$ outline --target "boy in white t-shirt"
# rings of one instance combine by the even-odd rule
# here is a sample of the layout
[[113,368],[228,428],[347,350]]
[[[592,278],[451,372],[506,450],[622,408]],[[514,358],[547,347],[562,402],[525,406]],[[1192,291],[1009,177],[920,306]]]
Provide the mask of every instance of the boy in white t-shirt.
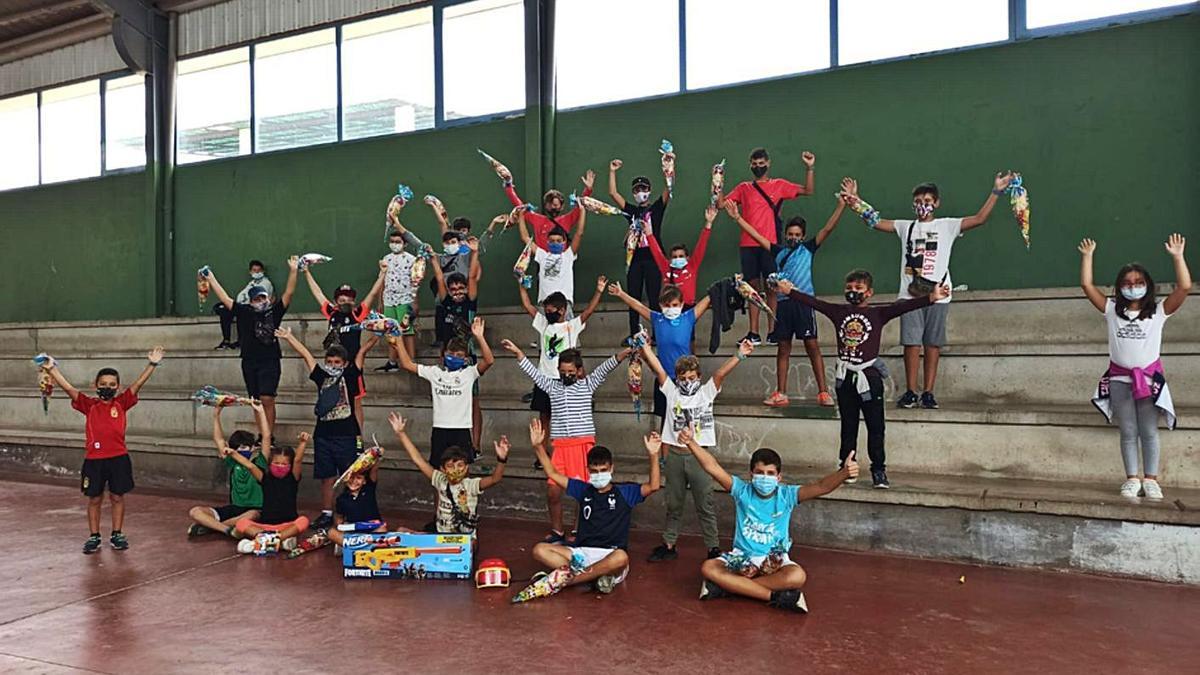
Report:
[[452,446],[461,447],[469,463],[473,462],[477,454],[472,435],[472,409],[475,383],[494,363],[493,354],[484,336],[485,320],[476,316],[471,325],[471,331],[479,346],[478,363],[471,365],[468,355],[468,345],[457,337],[448,342],[439,367],[415,363],[399,341],[391,339],[399,348],[400,367],[430,382],[433,408],[433,420],[430,443],[430,464],[441,467],[443,451]]
[[699,445],[711,448],[717,445],[713,405],[725,378],[754,351],[754,343],[744,339],[738,346],[737,352],[720,367],[709,380],[702,384],[699,359],[693,355],[681,356],[674,365],[675,379],[670,379],[654,351],[648,344],[642,347],[643,358],[654,373],[667,404],[661,436],[664,449],[667,493],[666,497],[667,513],[662,545],[655,548],[647,561],[654,562],[678,558],[676,543],[678,538],[683,507],[690,489],[710,559],[720,555],[716,517],[711,498],[713,486],[712,479],[678,435],[688,429]]
[[[934,218],[934,210],[940,206],[940,193],[935,183],[922,183],[914,187],[912,208],[917,219],[906,221],[881,219],[876,211],[859,198],[857,182],[851,178],[843,182],[843,199],[852,206],[859,201],[867,208],[860,214],[869,227],[879,231],[898,234],[901,244],[899,301],[927,295],[938,285],[953,287],[949,271],[952,247],[958,236],[985,223],[996,203],[998,196],[1004,193],[1013,177],[1011,172],[996,174],[992,192],[975,215],[958,218]],[[901,315],[901,343],[904,349],[906,391],[897,401],[898,407],[935,409],[939,407],[933,393],[941,347],[945,344],[946,322],[951,296],[918,310]],[[924,352],[924,389],[918,398],[916,389],[922,348]]]
[[[580,214],[574,234],[570,236],[563,227],[556,226],[547,234],[547,249],[535,244],[534,260],[538,263],[538,302],[542,303],[549,296],[557,292],[562,294],[568,302],[568,317],[574,300],[574,266],[585,230],[586,220],[586,212],[580,204],[578,208]],[[519,213],[519,231],[523,241],[527,246],[532,239],[526,223],[525,211]]]

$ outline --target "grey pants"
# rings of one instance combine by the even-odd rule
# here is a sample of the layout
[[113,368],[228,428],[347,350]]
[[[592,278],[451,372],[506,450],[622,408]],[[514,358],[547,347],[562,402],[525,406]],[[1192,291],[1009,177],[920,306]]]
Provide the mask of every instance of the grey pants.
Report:
[[687,494],[690,489],[707,548],[717,548],[719,544],[716,517],[712,502],[713,483],[711,478],[691,453],[682,454],[664,446],[665,456],[666,492],[667,515],[663,540],[666,545],[674,548],[679,535],[680,523]]
[[1159,413],[1151,398],[1134,401],[1131,383],[1112,381],[1110,385],[1110,401],[1113,415],[1119,427],[1122,458],[1127,476],[1138,476],[1139,454],[1139,438],[1141,443],[1142,462],[1145,475],[1158,476],[1160,451],[1158,431],[1157,426],[1159,417]]

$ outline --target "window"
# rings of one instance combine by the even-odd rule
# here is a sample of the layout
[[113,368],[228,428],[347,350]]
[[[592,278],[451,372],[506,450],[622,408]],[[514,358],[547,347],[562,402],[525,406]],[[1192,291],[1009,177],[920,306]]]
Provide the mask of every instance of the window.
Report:
[[250,73],[248,48],[241,48],[179,61],[177,69],[176,151],[178,163],[183,164],[217,158],[243,155],[251,152],[250,116]]
[[974,0],[968,3],[957,0],[908,0],[904,2],[878,2],[874,0],[839,0],[838,32],[839,64],[857,63],[1004,40],[1008,38],[1008,0]]
[[0,146],[3,150],[4,159],[0,163],[0,189],[6,189],[36,185],[39,179],[38,136],[38,120],[37,93],[24,95],[0,100]]
[[829,25],[829,0],[759,0],[743,3],[731,3],[721,0],[688,0],[686,7],[686,82],[689,89],[714,86],[826,68],[830,66]]
[[337,82],[335,30],[325,29],[256,45],[254,69],[254,94],[256,125],[255,151],[268,151],[337,141]]
[[42,91],[41,116],[41,139],[42,183],[48,183],[100,175],[100,110],[99,79]]
[[1142,11],[1186,4],[1175,0],[1090,0],[1086,2],[1063,2],[1059,0],[1027,0],[1026,13],[1026,24],[1029,29]]
[[143,166],[145,162],[145,79],[142,74],[107,80],[105,86],[105,171],[110,170]]
[[524,13],[522,0],[476,0],[471,2],[446,7],[443,12],[443,42],[444,118],[458,119],[523,109],[525,100]]
[[426,129],[434,127],[434,65],[432,9],[427,7],[377,19],[348,24],[343,28],[342,39],[343,137],[349,139]]
[[557,99],[559,107],[568,108],[674,92],[679,89],[679,71],[678,0],[611,0],[601,3],[590,0],[558,0],[555,11],[555,47]]

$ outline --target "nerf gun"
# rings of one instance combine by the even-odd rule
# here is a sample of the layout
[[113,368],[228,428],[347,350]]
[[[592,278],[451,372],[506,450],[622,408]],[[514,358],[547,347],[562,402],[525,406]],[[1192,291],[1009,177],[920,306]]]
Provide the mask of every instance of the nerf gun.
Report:
[[375,445],[365,449],[341,475],[334,483],[335,488],[340,484],[348,479],[350,475],[358,473],[364,473],[376,464],[379,460],[383,453],[383,449],[379,446],[373,435],[372,440]]
[[720,163],[713,165],[711,177],[711,204],[716,206],[723,191],[725,173],[726,160],[722,159]]
[[53,380],[48,369],[54,365],[54,359],[44,352],[33,357],[33,361],[39,368],[38,388],[41,397],[44,414],[48,414],[48,404],[54,388]]
[[215,387],[211,385],[205,385],[192,394],[189,399],[198,404],[213,407],[226,407],[238,405],[248,405],[256,400],[249,397],[242,397],[229,393],[220,391]]
[[743,278],[741,274],[734,275],[734,282],[738,292],[741,296],[764,312],[774,320],[774,314],[760,294],[747,282]]
[[514,264],[513,269],[513,275],[526,289],[530,288],[532,284],[532,276],[525,273],[527,269],[536,249],[536,245],[533,239],[530,239]]
[[511,182],[512,176],[508,168],[493,157],[481,149],[477,148],[477,152],[488,162],[499,178],[506,183]]
[[298,269],[302,271],[311,266],[331,261],[332,257],[317,253],[306,253],[298,257]]
[[1030,208],[1026,189],[1023,185],[1023,180],[1021,174],[1015,172],[1007,190],[1012,210],[1019,227],[1027,249],[1030,249]]
[[201,309],[205,306],[210,290],[210,284],[208,277],[211,272],[210,267],[206,265],[198,269],[197,276],[197,288],[199,303]]
[[397,567],[406,560],[412,560],[425,555],[455,555],[463,552],[461,545],[423,548],[413,547],[377,548],[355,551],[354,562],[355,567],[364,567],[376,571],[386,567]]
[[673,188],[675,176],[675,163],[676,157],[674,152],[672,143],[666,139],[663,139],[661,144],[659,150],[662,155],[661,161],[662,169],[669,195],[673,196]]

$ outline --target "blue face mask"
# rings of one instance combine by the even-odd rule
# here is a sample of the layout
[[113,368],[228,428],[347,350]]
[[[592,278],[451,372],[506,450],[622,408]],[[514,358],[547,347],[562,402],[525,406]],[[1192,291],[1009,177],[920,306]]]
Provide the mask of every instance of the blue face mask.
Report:
[[752,486],[756,493],[764,497],[770,496],[777,490],[779,483],[779,477],[775,476],[759,474],[755,474],[752,479]]
[[565,248],[565,244],[557,242],[549,242],[548,245],[548,249],[550,253],[555,254],[560,254],[564,252]]
[[253,452],[253,448],[246,446],[239,446],[236,451],[245,458],[248,459],[250,458]]
[[450,371],[456,371],[464,368],[467,362],[465,358],[453,355],[445,355],[443,358],[443,363],[446,369]]
[[688,261],[686,257],[682,258],[674,258],[670,260],[670,267],[674,269],[683,269],[687,267]]

